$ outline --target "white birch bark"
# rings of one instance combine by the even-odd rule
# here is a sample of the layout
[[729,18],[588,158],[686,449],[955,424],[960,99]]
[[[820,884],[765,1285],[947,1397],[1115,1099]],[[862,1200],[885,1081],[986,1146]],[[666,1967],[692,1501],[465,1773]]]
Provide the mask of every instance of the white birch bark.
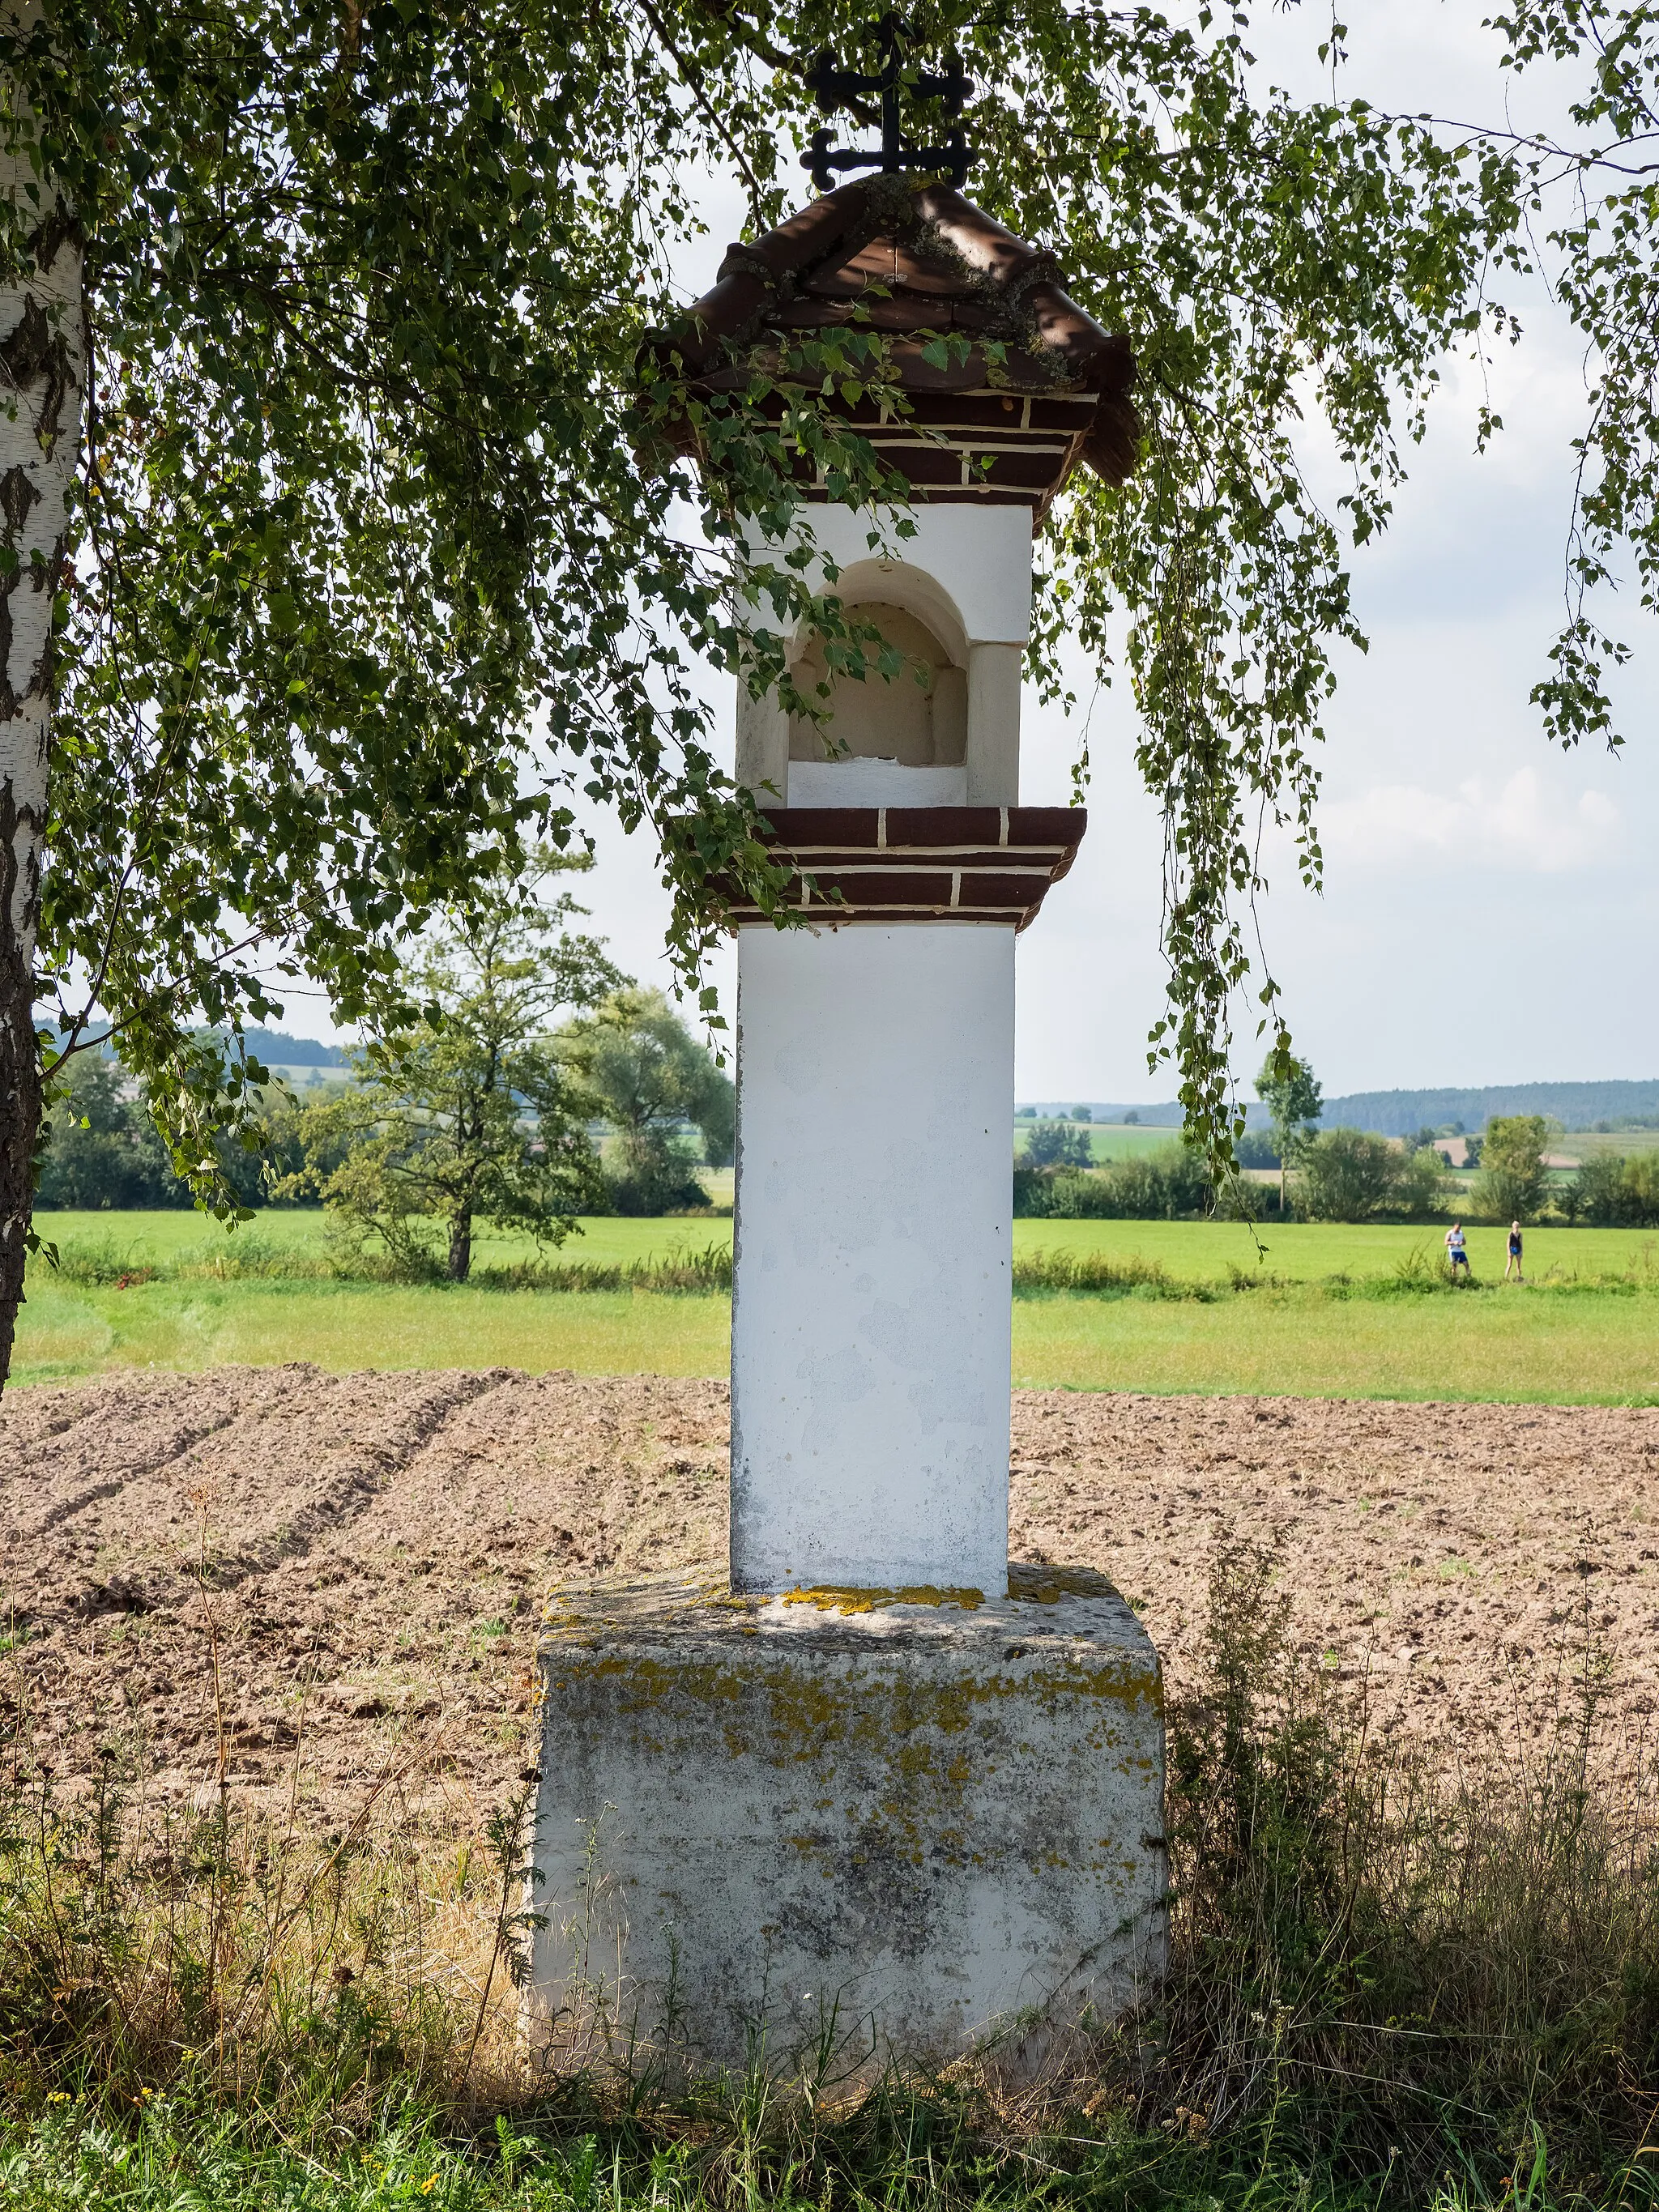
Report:
[[[0,146],[0,191],[28,244],[18,281],[0,284],[0,1379],[8,1370],[33,1200],[33,1157],[40,1113],[40,1090],[33,1031],[34,966],[48,791],[53,605],[64,566],[68,495],[78,455],[87,353],[82,240],[74,216],[48,180],[38,178],[16,136],[27,129],[13,88],[0,84],[6,143]],[[5,8],[9,27],[27,29],[35,12]]]

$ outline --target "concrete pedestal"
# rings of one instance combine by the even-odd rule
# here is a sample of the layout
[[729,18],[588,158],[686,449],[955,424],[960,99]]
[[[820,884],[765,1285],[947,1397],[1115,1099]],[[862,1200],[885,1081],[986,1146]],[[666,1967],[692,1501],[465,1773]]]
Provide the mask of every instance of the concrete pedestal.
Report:
[[540,1661],[544,1707],[537,1842],[537,1907],[549,1917],[534,1946],[534,1998],[556,2041],[647,2039],[706,2063],[742,2062],[760,2039],[775,2059],[835,2022],[870,2048],[945,2059],[988,2038],[1010,2075],[1036,2071],[1073,2029],[1119,2012],[1162,1962],[1165,1941],[1160,1674],[1155,1653],[1135,1617],[1098,1575],[1016,1567],[1010,1595],[967,1605],[871,1589],[746,1597],[669,1579],[565,1589],[554,1599]]

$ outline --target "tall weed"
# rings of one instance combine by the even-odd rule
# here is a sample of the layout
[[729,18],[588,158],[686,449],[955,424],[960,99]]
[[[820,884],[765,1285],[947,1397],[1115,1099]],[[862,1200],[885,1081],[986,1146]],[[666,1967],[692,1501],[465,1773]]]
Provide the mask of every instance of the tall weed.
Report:
[[714,1241],[698,1248],[675,1243],[661,1254],[625,1262],[530,1261],[500,1268],[484,1267],[475,1270],[472,1280],[482,1287],[505,1290],[531,1290],[562,1292],[637,1290],[662,1293],[730,1294],[734,1276],[731,1245]]
[[409,1843],[408,1768],[370,1784],[343,1835],[307,1838],[275,1818],[237,1810],[222,1794],[207,1810],[144,1815],[130,1800],[112,1752],[88,1796],[68,1801],[40,1774],[11,1795],[0,1818],[0,2038],[9,2093],[43,2103],[66,2094],[118,2112],[161,2093],[234,2107],[252,2103],[304,2140],[319,2142],[368,2124],[387,2096],[416,2102],[513,2092],[520,2069],[514,1988],[525,1958],[516,1807],[491,1824],[486,1852],[449,1859]]
[[1176,1904],[1173,1963],[1154,2015],[1139,2025],[1156,2051],[1139,2092],[1146,2117],[1184,2112],[1208,2134],[1270,2132],[1337,2152],[1354,2176],[1389,2172],[1421,2201],[1455,2162],[1469,2185],[1512,2195],[1534,2145],[1547,2142],[1559,2171],[1586,2185],[1642,2153],[1659,2105],[1659,1802],[1649,1760],[1609,1741],[1603,1716],[1606,1661],[1595,1644],[1588,1602],[1565,1692],[1543,1722],[1527,1707],[1479,1762],[1449,1768],[1431,1751],[1372,1743],[1364,1699],[1297,1649],[1273,1551],[1224,1542],[1212,1571],[1205,1679],[1171,1710],[1169,1820]]
[[1013,1255],[1012,1284],[1015,1295],[1052,1291],[1113,1297],[1134,1293],[1155,1298],[1208,1300],[1216,1294],[1212,1285],[1171,1277],[1162,1261],[1132,1255],[1116,1258],[1085,1251],[1038,1249]]
[[325,1254],[281,1239],[240,1231],[185,1248],[175,1255],[141,1256],[142,1240],[109,1236],[66,1241],[54,1245],[55,1259],[37,1260],[38,1276],[87,1287],[130,1287],[146,1282],[325,1278],[334,1272]]

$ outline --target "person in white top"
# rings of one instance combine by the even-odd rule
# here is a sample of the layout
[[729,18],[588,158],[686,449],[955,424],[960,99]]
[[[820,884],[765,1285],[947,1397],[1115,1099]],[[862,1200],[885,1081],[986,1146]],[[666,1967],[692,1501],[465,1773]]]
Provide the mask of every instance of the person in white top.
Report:
[[1444,1240],[1448,1253],[1449,1263],[1455,1280],[1460,1269],[1467,1275],[1468,1262],[1464,1232],[1461,1222],[1455,1222],[1448,1232]]

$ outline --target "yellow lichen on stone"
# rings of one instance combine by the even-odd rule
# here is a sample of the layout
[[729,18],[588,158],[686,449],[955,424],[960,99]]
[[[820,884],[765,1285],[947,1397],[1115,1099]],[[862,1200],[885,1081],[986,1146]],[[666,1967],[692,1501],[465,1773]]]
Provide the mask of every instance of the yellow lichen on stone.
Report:
[[782,1594],[785,1604],[811,1604],[823,1610],[854,1614],[869,1613],[900,1604],[938,1607],[953,1605],[972,1612],[984,1604],[984,1592],[975,1588],[923,1585],[894,1589],[817,1587],[795,1589]]

